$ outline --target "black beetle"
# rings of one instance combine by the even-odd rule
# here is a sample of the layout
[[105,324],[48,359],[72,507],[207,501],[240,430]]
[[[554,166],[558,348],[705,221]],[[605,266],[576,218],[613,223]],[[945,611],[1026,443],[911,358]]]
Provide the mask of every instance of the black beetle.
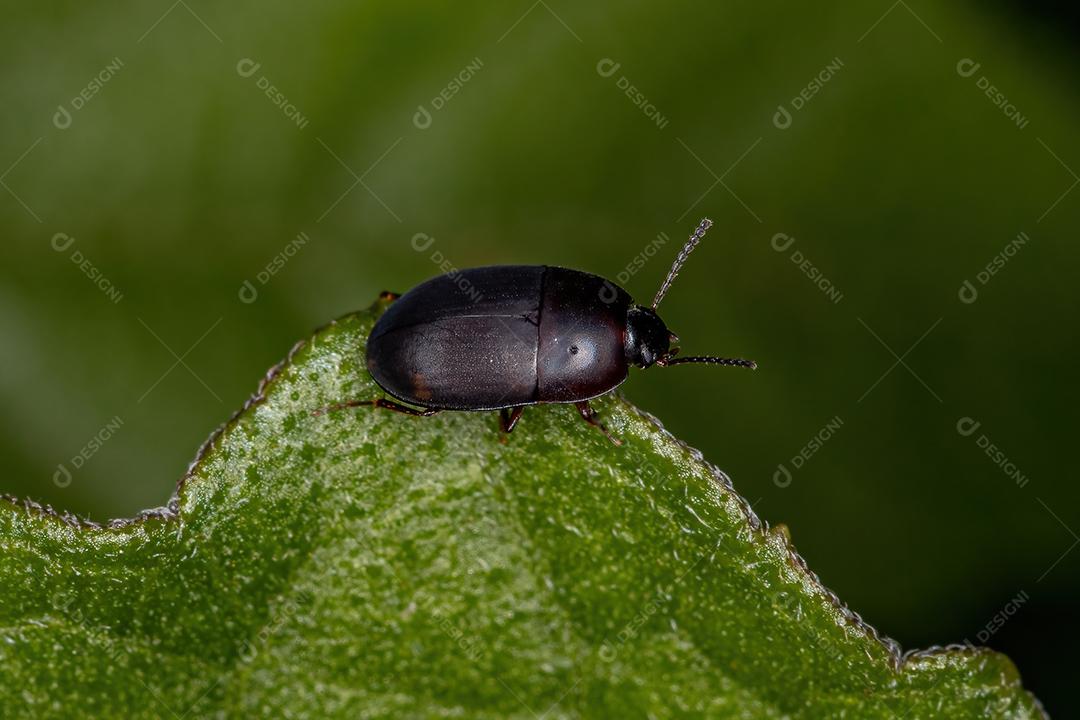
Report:
[[344,402],[316,412],[368,405],[424,417],[445,410],[470,411],[500,410],[500,426],[505,433],[513,429],[525,406],[543,403],[574,403],[584,420],[602,430],[615,444],[619,443],[596,418],[588,400],[611,391],[627,378],[629,366],[667,366],[684,363],[706,363],[755,368],[753,361],[707,356],[675,357],[679,348],[670,346],[677,338],[654,311],[693,249],[713,223],[705,218],[685,243],[650,307],[635,304],[627,292],[610,281],[589,273],[553,266],[487,266],[436,276],[398,297],[377,321],[367,341],[366,365],[376,383],[388,394],[414,408],[384,398]]

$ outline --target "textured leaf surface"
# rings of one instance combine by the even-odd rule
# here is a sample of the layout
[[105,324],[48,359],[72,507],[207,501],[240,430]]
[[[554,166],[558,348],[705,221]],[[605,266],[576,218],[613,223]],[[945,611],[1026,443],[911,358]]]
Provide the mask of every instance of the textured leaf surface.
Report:
[[564,405],[529,409],[508,442],[501,443],[493,414],[444,413],[424,420],[363,408],[313,418],[310,411],[335,400],[378,395],[362,363],[365,338],[382,304],[320,330],[268,376],[255,399],[204,447],[169,507],[100,528],[8,499],[0,502],[0,701],[4,717],[397,717],[1038,718],[1043,714],[1007,658],[982,649],[939,650],[905,656],[836,600],[796,556],[784,528],[763,528],[724,476],[634,407],[613,396],[596,404],[612,431],[626,442],[617,449]]

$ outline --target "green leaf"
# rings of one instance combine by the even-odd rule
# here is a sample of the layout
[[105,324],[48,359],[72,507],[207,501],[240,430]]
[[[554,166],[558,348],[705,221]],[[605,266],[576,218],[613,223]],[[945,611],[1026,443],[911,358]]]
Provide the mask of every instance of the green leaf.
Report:
[[379,395],[363,366],[364,342],[382,303],[323,328],[270,374],[254,399],[203,448],[169,507],[101,528],[14,499],[0,502],[0,701],[4,717],[202,717],[207,716],[557,718],[709,717],[728,718],[1039,718],[1043,713],[1006,657],[979,648],[940,649],[906,655],[839,603],[796,556],[784,527],[764,528],[720,471],[664,431],[657,421],[615,396],[596,403],[607,424],[626,444],[616,448],[566,406],[531,407],[504,444],[491,413],[446,413],[422,420],[366,407],[315,417],[310,412],[333,401]]

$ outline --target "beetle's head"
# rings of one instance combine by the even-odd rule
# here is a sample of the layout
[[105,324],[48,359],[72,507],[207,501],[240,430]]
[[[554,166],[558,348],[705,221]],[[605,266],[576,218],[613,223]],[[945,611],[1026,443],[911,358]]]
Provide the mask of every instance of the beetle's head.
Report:
[[626,323],[625,350],[627,362],[645,368],[654,364],[665,366],[688,363],[704,363],[755,369],[757,364],[749,360],[708,356],[675,357],[680,348],[670,346],[679,340],[658,316],[655,309],[666,294],[689,255],[713,223],[704,218],[681,250],[656,295],[651,307],[635,305],[629,309]]
[[670,332],[665,324],[653,309],[635,304],[628,310],[625,340],[625,351],[627,362],[645,368],[668,356],[671,342],[677,338]]

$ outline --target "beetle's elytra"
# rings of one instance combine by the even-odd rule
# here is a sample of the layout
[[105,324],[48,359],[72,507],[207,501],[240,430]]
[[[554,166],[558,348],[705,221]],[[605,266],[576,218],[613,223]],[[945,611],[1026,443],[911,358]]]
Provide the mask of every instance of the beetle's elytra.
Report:
[[543,403],[575,403],[582,417],[618,444],[596,418],[587,401],[617,388],[627,377],[629,367],[689,363],[706,363],[755,368],[752,361],[705,356],[675,358],[678,348],[671,345],[677,338],[654,311],[689,255],[712,223],[704,218],[681,250],[650,307],[635,304],[627,292],[610,281],[592,274],[555,266],[492,266],[469,269],[432,278],[397,298],[377,321],[368,339],[366,365],[376,383],[398,402],[385,399],[348,401],[320,411],[368,405],[424,416],[445,410],[468,411],[500,410],[502,431],[511,432],[525,406]]

